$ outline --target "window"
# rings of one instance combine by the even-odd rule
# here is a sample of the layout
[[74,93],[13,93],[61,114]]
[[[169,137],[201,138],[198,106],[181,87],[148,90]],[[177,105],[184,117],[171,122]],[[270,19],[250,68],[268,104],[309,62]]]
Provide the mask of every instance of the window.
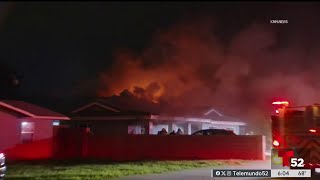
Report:
[[143,128],[139,125],[129,125],[128,128],[128,134],[144,134],[144,128]]
[[54,126],[60,126],[60,121],[58,120],[54,120],[52,124]]
[[21,125],[21,133],[22,143],[29,143],[33,141],[34,135],[34,126],[35,128],[34,122],[22,122]]

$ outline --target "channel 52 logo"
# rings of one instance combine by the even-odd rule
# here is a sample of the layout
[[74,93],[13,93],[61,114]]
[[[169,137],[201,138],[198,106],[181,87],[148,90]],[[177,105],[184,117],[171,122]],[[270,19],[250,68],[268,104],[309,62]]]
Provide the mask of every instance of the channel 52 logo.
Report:
[[302,158],[291,158],[290,161],[290,167],[293,168],[304,168],[305,166],[304,159]]

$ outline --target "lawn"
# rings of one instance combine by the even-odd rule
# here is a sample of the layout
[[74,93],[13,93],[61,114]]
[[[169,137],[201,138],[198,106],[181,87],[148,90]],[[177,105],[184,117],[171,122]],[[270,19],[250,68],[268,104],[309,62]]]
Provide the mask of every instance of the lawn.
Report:
[[6,180],[16,179],[27,180],[64,180],[101,180],[120,177],[131,175],[155,173],[160,173],[188,169],[192,168],[207,167],[222,165],[237,165],[243,162],[239,160],[230,160],[226,161],[220,160],[210,161],[152,161],[130,162],[115,163],[107,162],[99,162],[89,161],[85,162],[81,161],[75,161],[69,162],[65,161],[37,162],[23,162],[9,163],[7,173]]

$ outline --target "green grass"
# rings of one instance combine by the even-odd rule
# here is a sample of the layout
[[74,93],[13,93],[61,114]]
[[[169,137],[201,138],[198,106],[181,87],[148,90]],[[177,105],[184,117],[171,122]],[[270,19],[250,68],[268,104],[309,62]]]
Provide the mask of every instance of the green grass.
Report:
[[85,162],[81,161],[59,161],[43,162],[45,161],[37,162],[21,162],[9,163],[7,164],[8,168],[6,178],[6,180],[16,179],[27,180],[90,180],[101,180],[120,177],[131,175],[143,174],[158,173],[188,169],[192,168],[207,167],[222,165],[237,165],[243,162],[239,160],[230,160],[226,161],[218,160],[210,161],[152,161],[130,162],[113,163],[111,162],[99,162],[89,161]]

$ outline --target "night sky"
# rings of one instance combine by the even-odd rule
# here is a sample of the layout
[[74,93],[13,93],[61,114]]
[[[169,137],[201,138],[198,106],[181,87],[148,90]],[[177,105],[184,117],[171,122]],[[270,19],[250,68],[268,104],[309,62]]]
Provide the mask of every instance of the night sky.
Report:
[[[293,92],[281,86],[279,79],[287,78],[287,82],[299,82],[301,87],[314,93],[318,75],[319,56],[320,8],[319,3],[265,3],[212,3],[206,2],[164,3],[158,2],[150,3],[142,2],[131,3],[127,2],[115,3],[100,2],[92,3],[81,2],[55,3],[9,3],[2,2],[0,6],[0,59],[3,67],[7,65],[15,72],[20,82],[15,91],[10,89],[11,97],[23,99],[46,98],[93,97],[100,94],[109,95],[127,88],[139,96],[153,99],[162,94],[164,100],[178,100],[184,102],[182,97],[192,97],[196,94],[203,94],[204,97],[197,97],[197,101],[207,104],[213,101],[216,106],[225,107],[234,104],[247,106],[269,100],[278,93],[285,97],[297,97],[297,102],[304,98],[296,96],[297,91]],[[271,19],[289,19],[289,24],[270,24]],[[184,92],[174,92],[169,90],[172,84],[180,85]],[[154,72],[161,74],[162,70],[169,70],[167,74],[150,80]],[[303,72],[307,80],[295,80],[298,72]],[[275,84],[274,89],[269,89],[264,86],[266,83]],[[219,97],[227,97],[234,100],[226,103]],[[226,92],[225,89],[239,89],[235,92]],[[215,25],[213,29],[207,28],[211,22]],[[222,75],[219,71],[236,73]],[[309,68],[315,68],[309,73],[304,71]],[[213,51],[217,57],[210,59]],[[167,92],[177,93],[174,97]],[[133,80],[131,74],[137,75]],[[0,85],[5,88],[9,85]]]
[[[150,4],[142,3],[100,3],[15,3],[11,5],[2,24],[0,31],[0,59],[6,62],[22,76],[20,91],[25,95],[36,96],[40,95],[61,96],[72,95],[73,89],[79,87],[83,81],[94,79],[98,76],[98,73],[108,68],[113,62],[112,53],[119,48],[128,48],[138,51],[145,46],[154,31],[160,28],[164,28],[175,22],[187,11],[193,7],[191,5],[154,3]],[[87,95],[92,92],[86,92],[82,95]]]

